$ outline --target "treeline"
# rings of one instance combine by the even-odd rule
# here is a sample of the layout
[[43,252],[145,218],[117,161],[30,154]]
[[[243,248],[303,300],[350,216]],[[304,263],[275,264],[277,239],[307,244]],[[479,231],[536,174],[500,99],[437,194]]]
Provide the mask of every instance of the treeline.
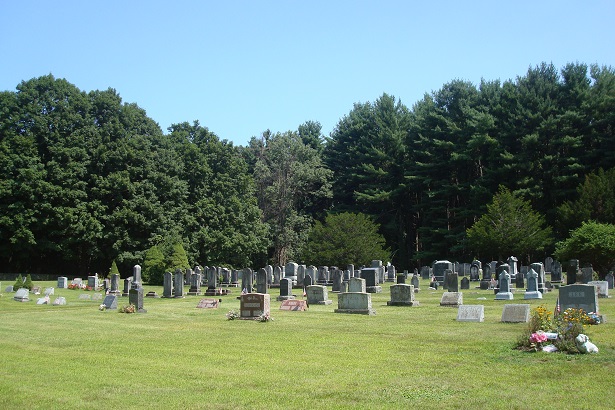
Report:
[[572,214],[579,187],[588,175],[615,166],[615,73],[612,68],[575,63],[558,70],[547,63],[529,69],[526,75],[510,81],[483,81],[477,86],[461,80],[452,81],[409,108],[386,93],[372,103],[357,103],[326,138],[318,122],[308,121],[293,131],[274,133],[267,131],[244,147],[227,142],[197,123],[173,124],[166,133],[135,104],[125,104],[115,90],[83,92],[68,82],[50,75],[19,83],[16,92],[0,92],[0,265],[3,272],[63,273],[107,272],[115,259],[122,273],[143,260],[146,251],[155,245],[182,243],[191,265],[261,266],[267,263],[301,262],[312,225],[329,213],[347,211],[369,214],[380,226],[396,265],[407,269],[440,258],[467,260],[476,257],[491,258],[469,248],[465,232],[483,213],[501,184],[530,201],[534,209],[544,215],[561,239],[582,222]]

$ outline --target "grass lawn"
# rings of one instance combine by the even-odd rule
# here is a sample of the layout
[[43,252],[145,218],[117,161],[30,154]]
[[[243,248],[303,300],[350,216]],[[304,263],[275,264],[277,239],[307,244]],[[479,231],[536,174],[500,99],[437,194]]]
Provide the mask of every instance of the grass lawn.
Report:
[[[551,408],[578,409],[612,409],[615,401],[609,392],[615,387],[615,327],[608,319],[615,318],[615,299],[599,299],[600,310],[607,318],[607,323],[590,327],[586,332],[601,351],[593,355],[521,352],[512,348],[527,325],[500,323],[503,306],[508,303],[555,306],[558,290],[545,294],[543,300],[524,300],[522,293],[516,293],[514,301],[495,301],[493,292],[474,289],[478,282],[471,282],[472,289],[463,291],[464,305],[485,305],[484,323],[456,322],[457,309],[438,306],[443,290],[429,291],[425,280],[416,296],[420,307],[388,307],[390,283],[384,284],[382,294],[371,294],[376,316],[336,314],[337,296],[329,291],[332,306],[311,306],[307,312],[279,311],[278,289],[271,289],[271,323],[241,320],[228,321],[224,315],[231,309],[239,310],[238,289],[224,297],[219,309],[196,309],[200,296],[187,296],[182,299],[145,299],[145,314],[121,314],[114,310],[98,311],[99,301],[80,300],[78,295],[91,292],[56,288],[53,298],[64,295],[67,306],[36,305],[36,295],[29,303],[14,302],[12,292],[0,296],[0,409],[158,409],[381,409],[422,408],[466,409],[473,408],[508,409]],[[145,292],[155,290],[161,296],[163,287],[145,286]],[[35,286],[54,287],[55,282],[35,282]],[[128,305],[128,297],[119,297],[119,306]]]

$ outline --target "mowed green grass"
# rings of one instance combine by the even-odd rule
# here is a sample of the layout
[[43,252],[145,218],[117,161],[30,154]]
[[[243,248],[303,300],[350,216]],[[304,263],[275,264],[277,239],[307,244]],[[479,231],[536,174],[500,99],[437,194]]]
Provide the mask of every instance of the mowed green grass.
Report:
[[[484,304],[486,320],[482,323],[456,322],[457,309],[438,306],[443,290],[430,291],[423,280],[416,307],[388,307],[390,282],[384,285],[383,293],[371,295],[375,316],[336,314],[337,295],[329,291],[332,306],[311,306],[307,312],[279,311],[278,289],[272,289],[271,323],[242,320],[227,321],[225,314],[232,309],[239,310],[238,289],[224,297],[219,309],[196,309],[200,296],[187,296],[182,299],[145,299],[146,314],[120,314],[116,311],[98,311],[99,301],[78,300],[80,294],[91,292],[57,289],[54,297],[65,296],[67,306],[36,305],[36,295],[27,303],[16,302],[6,292],[0,300],[0,407],[4,409],[159,409],[365,409],[436,408],[457,409],[480,408],[500,409],[557,408],[584,409],[614,408],[615,400],[610,392],[615,384],[615,329],[612,322],[589,328],[588,334],[601,351],[595,355],[518,352],[513,346],[527,325],[501,323],[502,308],[506,303],[528,303],[533,307],[543,304],[553,309],[558,291],[547,293],[542,301],[527,301],[517,292],[513,301],[495,301],[493,292],[474,289],[463,291],[464,305]],[[615,319],[615,299],[600,299],[600,312]],[[162,295],[162,288],[145,286],[145,291],[155,290]],[[56,283],[36,282],[43,289]],[[120,306],[128,304],[128,298],[120,298]]]

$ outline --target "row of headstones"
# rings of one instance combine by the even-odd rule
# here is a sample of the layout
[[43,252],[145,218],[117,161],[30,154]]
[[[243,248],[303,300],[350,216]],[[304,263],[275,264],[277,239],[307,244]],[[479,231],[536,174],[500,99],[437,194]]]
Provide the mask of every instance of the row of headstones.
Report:
[[[354,313],[371,315],[375,314],[371,301],[371,295],[368,291],[367,280],[363,278],[352,277],[348,281],[348,291],[338,293],[338,307],[334,312],[339,313]],[[265,314],[270,315],[270,294],[258,292],[240,295],[240,318],[253,318]],[[415,299],[414,286],[405,284],[396,284],[391,286],[391,300],[386,304],[392,306],[416,306],[420,304]],[[329,305],[333,302],[328,298],[328,289],[326,285],[311,285],[305,287],[307,304],[320,305]],[[290,279],[285,278],[280,282],[285,283],[286,290],[282,292],[278,300],[288,300],[295,295],[282,295],[292,290]]]

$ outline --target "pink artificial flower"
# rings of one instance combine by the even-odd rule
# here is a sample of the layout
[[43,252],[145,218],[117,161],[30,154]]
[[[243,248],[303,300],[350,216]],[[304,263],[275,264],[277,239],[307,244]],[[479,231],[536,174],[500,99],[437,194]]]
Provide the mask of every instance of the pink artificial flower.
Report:
[[530,342],[533,343],[541,343],[547,341],[547,337],[546,333],[542,331],[537,331],[539,332],[533,333],[530,337]]

